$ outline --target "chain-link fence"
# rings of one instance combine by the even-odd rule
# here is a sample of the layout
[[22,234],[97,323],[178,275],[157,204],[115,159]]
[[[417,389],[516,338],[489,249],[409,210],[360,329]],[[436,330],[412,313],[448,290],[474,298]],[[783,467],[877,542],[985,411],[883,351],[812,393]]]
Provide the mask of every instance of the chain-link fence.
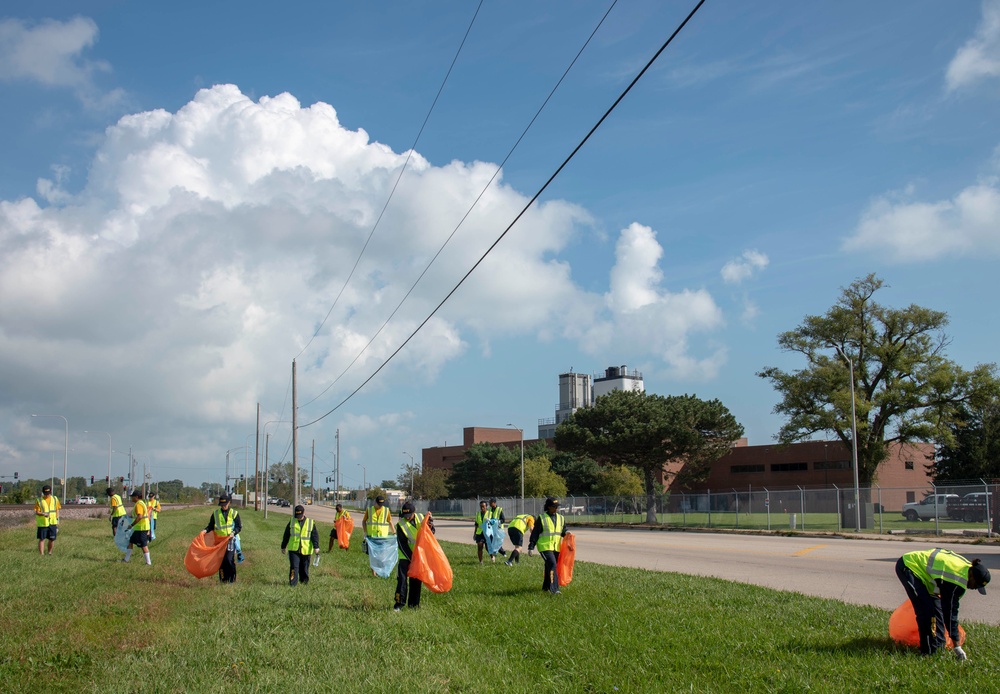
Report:
[[[888,534],[959,534],[992,537],[1000,532],[1000,516],[995,505],[1000,499],[1000,481],[977,481],[934,485],[925,489],[873,487],[848,487],[775,489],[753,488],[665,494],[654,499],[654,524],[675,527],[802,531],[841,531]],[[568,496],[560,499],[560,510],[570,523],[642,525],[651,522],[647,510],[647,496],[621,497],[593,496]],[[478,511],[480,499],[416,501],[418,512],[430,511],[439,516],[474,517]],[[496,498],[508,521],[523,513],[536,515],[542,512],[544,498]]]

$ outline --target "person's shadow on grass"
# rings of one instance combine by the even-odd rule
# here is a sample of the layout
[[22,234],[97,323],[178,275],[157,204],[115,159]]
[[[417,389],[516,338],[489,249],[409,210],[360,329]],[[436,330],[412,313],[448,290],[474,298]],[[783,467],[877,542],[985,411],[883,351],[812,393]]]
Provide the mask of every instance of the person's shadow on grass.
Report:
[[[812,646],[808,650],[827,653],[846,653],[865,656],[870,655],[877,655],[889,653],[900,653],[913,650],[904,646],[887,637],[857,637],[846,641]],[[802,648],[800,643],[789,644],[789,648]]]

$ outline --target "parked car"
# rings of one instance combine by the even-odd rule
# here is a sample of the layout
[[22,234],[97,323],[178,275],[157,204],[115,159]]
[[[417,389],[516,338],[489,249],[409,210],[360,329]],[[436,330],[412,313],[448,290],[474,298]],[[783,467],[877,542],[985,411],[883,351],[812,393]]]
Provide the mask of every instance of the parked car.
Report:
[[991,517],[995,512],[994,505],[994,496],[985,492],[973,492],[951,500],[948,505],[948,514],[951,518],[969,523],[986,521],[988,511]]
[[290,507],[291,505],[289,501],[284,499],[278,499],[277,503],[279,507]]
[[934,519],[936,514],[938,518],[949,518],[948,507],[949,500],[959,500],[958,494],[929,494],[924,499],[919,502],[912,502],[904,504],[902,510],[902,514],[908,521],[927,520]]
[[81,496],[79,502],[80,504],[95,505],[97,502],[96,498],[92,496]]

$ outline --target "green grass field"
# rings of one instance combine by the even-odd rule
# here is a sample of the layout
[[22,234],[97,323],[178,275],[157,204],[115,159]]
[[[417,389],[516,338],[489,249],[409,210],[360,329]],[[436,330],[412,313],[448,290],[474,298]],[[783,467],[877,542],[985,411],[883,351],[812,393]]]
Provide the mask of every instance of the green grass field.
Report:
[[373,578],[355,541],[351,551],[325,554],[309,586],[287,587],[287,560],[278,550],[286,516],[243,513],[245,561],[235,585],[220,585],[215,578],[198,581],[186,573],[182,560],[189,541],[208,520],[210,508],[164,512],[159,537],[152,545],[153,567],[146,567],[138,556],[121,565],[106,520],[64,521],[54,557],[38,557],[33,526],[0,530],[0,683],[4,691],[61,692],[323,692],[343,688],[369,692],[677,692],[917,691],[933,686],[951,691],[995,691],[1000,677],[1000,628],[967,624],[969,661],[961,665],[948,656],[926,658],[892,645],[887,636],[888,612],[716,580],[579,563],[572,582],[558,598],[541,593],[541,559],[526,557],[518,567],[478,564],[472,546],[445,544],[455,573],[454,590],[442,596],[424,591],[422,610],[391,612],[395,581]]

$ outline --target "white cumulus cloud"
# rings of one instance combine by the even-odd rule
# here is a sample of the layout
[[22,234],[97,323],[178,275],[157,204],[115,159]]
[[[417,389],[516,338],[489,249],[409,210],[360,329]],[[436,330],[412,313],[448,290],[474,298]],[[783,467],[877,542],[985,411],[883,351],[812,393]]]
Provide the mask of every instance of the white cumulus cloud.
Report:
[[737,284],[749,279],[755,272],[766,268],[769,263],[769,259],[767,255],[756,250],[747,250],[738,258],[727,262],[719,272],[726,283]]
[[110,65],[105,61],[84,58],[83,54],[97,43],[98,27],[91,18],[75,17],[66,21],[48,19],[33,24],[15,19],[0,20],[0,81],[24,80],[36,82],[46,86],[71,89],[88,107],[105,106],[118,102],[122,95],[121,89],[102,94],[93,81],[96,73],[110,72]]
[[946,85],[949,90],[954,90],[971,85],[983,79],[1000,77],[1000,0],[984,0],[983,5],[983,16],[974,36],[959,49],[949,65],[946,74]]
[[993,255],[1000,253],[1000,191],[996,180],[988,180],[965,188],[951,199],[927,202],[912,199],[912,190],[896,195],[883,196],[873,201],[864,212],[855,231],[843,244],[844,250],[865,252],[876,251],[884,253],[891,259],[902,262],[925,261],[947,256],[951,257]]

